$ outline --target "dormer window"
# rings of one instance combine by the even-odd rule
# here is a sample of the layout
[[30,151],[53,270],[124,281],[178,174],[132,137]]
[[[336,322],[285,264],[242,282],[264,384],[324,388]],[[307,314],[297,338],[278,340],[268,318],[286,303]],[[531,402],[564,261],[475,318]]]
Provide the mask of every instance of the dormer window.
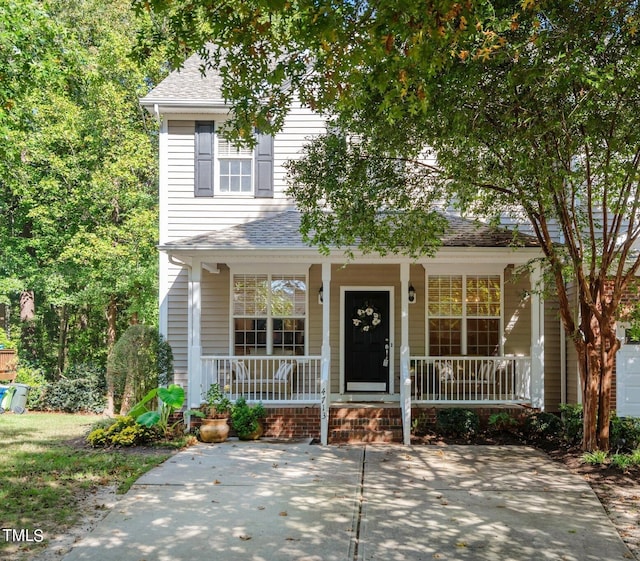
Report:
[[256,132],[256,145],[254,149],[245,147],[238,149],[230,142],[218,134],[214,121],[197,121],[195,125],[194,146],[194,197],[235,196],[273,197],[273,137]]

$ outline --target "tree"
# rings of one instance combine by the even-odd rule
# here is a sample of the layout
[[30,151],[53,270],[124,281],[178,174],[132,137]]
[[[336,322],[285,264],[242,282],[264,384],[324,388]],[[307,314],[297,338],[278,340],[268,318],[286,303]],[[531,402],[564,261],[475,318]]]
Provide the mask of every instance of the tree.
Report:
[[[138,97],[162,76],[162,58],[151,58],[139,65],[129,56],[139,21],[125,0],[106,3],[95,0],[52,0],[46,2],[10,1],[6,11],[1,10],[0,47],[0,71],[11,71],[16,86],[11,90],[11,113],[0,114],[0,130],[5,134],[0,159],[0,292],[7,302],[21,292],[30,296],[22,301],[35,304],[29,337],[23,336],[21,356],[60,375],[71,361],[95,361],[105,365],[108,350],[115,342],[117,333],[133,321],[156,321],[157,168],[154,147],[158,124],[139,108]],[[14,12],[27,12],[27,8],[38,16],[11,24]],[[27,59],[16,71],[13,52]],[[32,19],[45,29],[41,33],[33,28]],[[34,80],[29,70],[39,71]]]
[[[191,10],[182,12],[183,2],[150,1],[133,3],[150,7],[164,27],[157,37],[177,54],[185,48],[197,48],[223,76],[224,91],[233,104],[235,136],[242,139],[253,126],[278,128],[295,97],[310,108],[336,116],[334,130],[310,145],[301,161],[291,165],[291,193],[303,212],[303,229],[314,243],[348,245],[357,240],[363,250],[421,253],[435,250],[442,222],[434,218],[437,202],[496,222],[505,215],[528,222],[542,249],[547,281],[559,298],[562,322],[578,353],[584,408],[584,449],[608,449],[611,385],[617,342],[615,328],[621,300],[640,265],[634,246],[639,236],[640,113],[638,109],[640,5],[636,2],[587,0],[556,3],[532,1],[441,3],[406,2],[292,1],[276,5],[255,0],[231,4],[189,2]],[[556,244],[555,230],[561,232],[564,244]]]

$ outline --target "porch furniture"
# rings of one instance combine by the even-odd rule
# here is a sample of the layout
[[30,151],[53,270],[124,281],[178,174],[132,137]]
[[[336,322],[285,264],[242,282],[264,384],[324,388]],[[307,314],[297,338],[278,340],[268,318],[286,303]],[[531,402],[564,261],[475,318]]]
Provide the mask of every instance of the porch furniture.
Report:
[[15,349],[0,349],[0,382],[14,382],[17,375],[17,355]]
[[411,370],[411,382],[414,389],[416,399],[431,401],[509,401],[519,398],[516,362],[511,357],[487,358],[474,357],[426,358],[425,362],[415,363]]
[[292,360],[283,359],[265,362],[253,359],[232,359],[225,362],[218,374],[221,386],[230,388],[233,394],[248,396],[252,399],[290,399],[293,392],[293,380],[296,363]]

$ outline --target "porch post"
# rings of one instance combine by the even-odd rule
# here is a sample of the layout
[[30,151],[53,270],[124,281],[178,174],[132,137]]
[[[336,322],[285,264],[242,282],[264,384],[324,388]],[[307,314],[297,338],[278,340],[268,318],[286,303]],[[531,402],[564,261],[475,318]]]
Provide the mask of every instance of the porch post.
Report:
[[325,262],[322,265],[322,281],[323,293],[322,316],[321,379],[321,445],[328,445],[329,416],[331,355],[330,338],[330,314],[331,292],[331,263]]
[[542,275],[540,266],[536,265],[530,275],[531,289],[531,374],[530,387],[532,406],[539,409],[544,410],[544,304],[541,292]]
[[196,408],[200,406],[202,387],[201,344],[201,273],[202,269],[200,260],[194,260],[193,264],[190,270],[189,287],[189,313],[188,336],[188,403],[190,408]]
[[404,261],[400,266],[400,275],[401,285],[400,290],[401,312],[401,336],[400,359],[400,372],[401,376],[400,385],[400,397],[403,419],[403,443],[410,446],[411,408],[411,380],[409,370],[410,357],[409,338],[409,308],[408,293],[410,278],[410,264]]

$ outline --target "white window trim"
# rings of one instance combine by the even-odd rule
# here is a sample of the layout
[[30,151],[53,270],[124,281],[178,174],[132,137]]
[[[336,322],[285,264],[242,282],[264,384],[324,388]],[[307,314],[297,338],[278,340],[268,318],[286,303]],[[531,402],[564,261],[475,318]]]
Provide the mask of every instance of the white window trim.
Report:
[[309,339],[309,281],[308,268],[301,270],[300,266],[296,265],[285,265],[278,267],[278,272],[274,272],[272,266],[265,270],[265,267],[246,265],[233,266],[230,270],[229,305],[229,356],[235,356],[235,324],[234,320],[237,318],[247,318],[262,317],[267,320],[267,352],[266,356],[273,356],[273,325],[272,320],[277,319],[285,319],[280,316],[275,316],[271,314],[271,291],[269,291],[267,308],[269,310],[265,316],[236,316],[234,313],[233,301],[234,293],[234,277],[237,275],[267,275],[269,284],[273,275],[279,276],[284,275],[304,276],[306,286],[305,309],[305,315],[286,316],[287,319],[305,319],[304,336],[304,356],[308,355]]
[[[469,272],[467,267],[464,271],[458,270],[448,270],[437,268],[430,268],[430,270],[425,272],[425,353],[428,354],[430,346],[430,336],[429,321],[430,317],[429,308],[429,276],[462,276],[462,315],[460,316],[461,324],[461,356],[467,356],[467,319],[476,319],[481,316],[467,315],[466,293],[467,287],[467,276],[481,276],[490,275],[499,276],[500,280],[500,304],[499,327],[499,355],[503,357],[505,340],[504,333],[504,268],[497,272],[494,266],[481,267],[473,272]],[[432,316],[439,317],[450,318],[459,316]],[[497,316],[485,316],[494,320]]]
[[249,191],[221,191],[220,161],[224,159],[236,159],[240,160],[249,159],[249,154],[237,155],[231,155],[225,154],[223,157],[220,152],[220,141],[222,138],[219,132],[217,121],[214,128],[214,196],[218,197],[241,198],[255,198],[255,149],[251,149],[250,160],[251,158],[251,183]]

